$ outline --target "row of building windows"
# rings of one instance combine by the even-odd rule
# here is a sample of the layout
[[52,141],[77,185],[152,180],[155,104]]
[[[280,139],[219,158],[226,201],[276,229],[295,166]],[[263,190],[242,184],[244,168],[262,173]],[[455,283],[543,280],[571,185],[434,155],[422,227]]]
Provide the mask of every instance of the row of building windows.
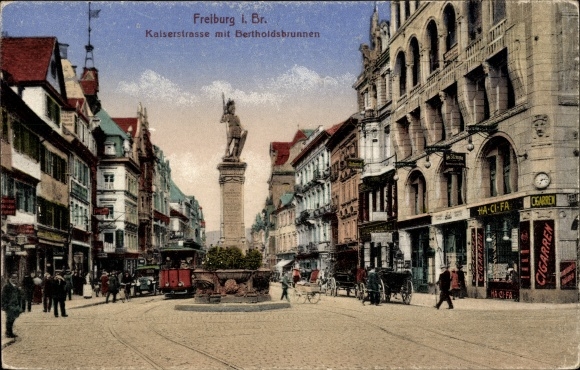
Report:
[[52,152],[44,147],[40,147],[40,163],[42,172],[47,174],[57,180],[63,183],[66,183],[67,167],[67,161],[63,158]]
[[1,177],[1,192],[3,197],[15,198],[15,202],[16,210],[33,214],[35,213],[36,195],[35,186],[34,186],[15,180],[6,173],[4,172]]
[[60,126],[61,120],[61,109],[54,99],[53,99],[48,95],[46,95],[46,117],[48,117],[55,125]]
[[[11,123],[12,128],[13,146],[14,150],[31,158],[37,161],[39,160],[39,152],[40,142],[38,136],[36,135],[19,121],[13,118],[10,120],[9,115],[5,114],[3,116],[3,131],[8,132],[8,127]],[[4,122],[5,116],[10,123],[6,122],[6,125]]]
[[38,196],[38,212],[37,218],[39,223],[43,225],[61,230],[68,230],[69,224],[69,210],[65,206],[54,203]]

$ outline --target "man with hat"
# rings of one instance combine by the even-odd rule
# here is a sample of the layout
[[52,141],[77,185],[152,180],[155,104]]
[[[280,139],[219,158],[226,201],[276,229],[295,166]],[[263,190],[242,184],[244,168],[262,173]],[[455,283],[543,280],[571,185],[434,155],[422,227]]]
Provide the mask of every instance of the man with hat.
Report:
[[62,318],[63,317],[67,317],[65,306],[65,304],[67,293],[67,284],[63,275],[63,270],[57,270],[55,277],[53,281],[53,294],[54,312],[54,316],[57,317],[59,316],[58,311],[59,306],[60,308]]
[[22,291],[17,285],[18,276],[17,273],[12,273],[7,284],[2,288],[1,297],[1,309],[6,312],[6,336],[9,338],[15,338],[18,336],[13,333],[13,326],[16,319],[21,314],[21,304],[23,297]]
[[448,305],[448,309],[453,309],[453,305],[449,295],[450,286],[451,282],[451,275],[448,269],[448,266],[444,264],[441,267],[441,273],[437,282],[440,290],[440,295],[438,303],[434,306],[438,309],[443,302],[447,301]]

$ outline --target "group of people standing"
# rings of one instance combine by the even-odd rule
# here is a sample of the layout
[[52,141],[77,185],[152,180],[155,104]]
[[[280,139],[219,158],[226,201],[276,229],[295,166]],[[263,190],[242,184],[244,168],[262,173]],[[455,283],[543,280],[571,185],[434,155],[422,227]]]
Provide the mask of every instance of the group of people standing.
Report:
[[117,294],[121,293],[128,297],[130,296],[130,291],[131,285],[134,279],[128,271],[122,272],[111,271],[110,275],[107,271],[103,271],[100,280],[100,292],[102,296],[106,297],[106,303],[109,303],[109,299],[112,294],[112,302],[116,304],[117,298]]
[[43,312],[49,313],[54,305],[54,316],[59,318],[59,308],[61,317],[67,317],[65,303],[67,295],[71,299],[72,284],[68,282],[65,276],[65,271],[57,270],[54,278],[47,272],[42,279],[39,273],[32,272],[24,278],[20,287],[18,284],[18,274],[15,272],[10,274],[8,281],[2,288],[1,297],[2,309],[6,315],[6,335],[9,339],[18,337],[13,331],[14,323],[21,313],[32,311],[32,303],[40,290],[40,302],[34,302],[43,304]]

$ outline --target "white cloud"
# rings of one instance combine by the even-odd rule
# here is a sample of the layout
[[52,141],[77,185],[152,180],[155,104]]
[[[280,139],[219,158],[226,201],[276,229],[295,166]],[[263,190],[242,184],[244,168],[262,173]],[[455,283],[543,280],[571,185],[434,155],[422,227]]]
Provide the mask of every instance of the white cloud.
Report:
[[223,92],[226,98],[235,100],[238,103],[253,105],[259,105],[270,104],[277,105],[281,102],[283,97],[279,93],[270,91],[260,92],[253,91],[247,92],[234,88],[229,82],[218,80],[220,81],[213,81],[211,85],[203,86],[201,90],[204,95],[211,99],[216,99],[221,98]]
[[154,99],[165,102],[169,102],[178,105],[187,105],[199,101],[199,98],[193,94],[182,89],[175,83],[156,72],[151,70],[145,70],[136,82],[120,81],[117,87],[117,92],[125,93],[131,96],[141,99]]
[[337,88],[351,88],[350,86],[355,80],[355,76],[348,74],[339,77],[323,76],[314,71],[302,66],[294,65],[289,71],[269,81],[269,86],[271,89],[291,92],[300,91],[313,91]]

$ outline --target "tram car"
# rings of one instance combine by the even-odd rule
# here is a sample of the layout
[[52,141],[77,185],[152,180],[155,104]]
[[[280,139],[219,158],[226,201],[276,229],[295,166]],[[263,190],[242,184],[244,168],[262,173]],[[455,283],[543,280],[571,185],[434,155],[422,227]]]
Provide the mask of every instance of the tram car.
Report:
[[192,273],[195,268],[200,268],[204,252],[196,243],[195,247],[183,246],[166,248],[160,249],[160,253],[162,261],[159,273],[159,285],[158,290],[160,294],[164,294],[166,298],[189,297],[195,295],[195,286],[192,282]]

